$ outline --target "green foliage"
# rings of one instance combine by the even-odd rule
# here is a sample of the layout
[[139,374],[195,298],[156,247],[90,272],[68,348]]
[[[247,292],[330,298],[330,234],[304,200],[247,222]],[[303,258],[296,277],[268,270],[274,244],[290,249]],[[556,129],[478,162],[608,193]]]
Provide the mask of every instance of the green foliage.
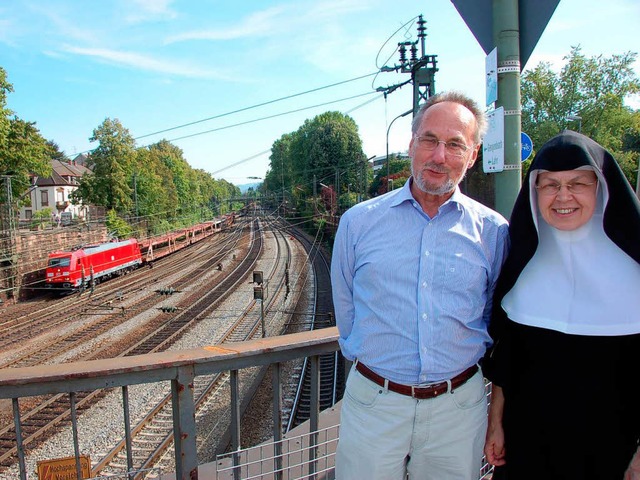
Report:
[[32,217],[31,222],[32,226],[43,226],[46,224],[51,223],[52,219],[52,209],[48,207],[42,209],[35,212]]
[[119,239],[126,239],[132,236],[133,230],[131,226],[123,219],[118,216],[117,212],[113,208],[107,212],[106,224],[109,234],[118,238]]
[[[90,140],[99,144],[91,151],[87,166],[94,171],[82,178],[78,188],[71,196],[72,203],[103,206],[109,210],[108,227],[120,237],[127,237],[134,233],[139,236],[164,232],[182,226],[188,226],[227,212],[232,208],[241,208],[241,203],[230,207],[227,199],[241,195],[239,188],[224,180],[215,180],[207,171],[192,169],[183,156],[182,150],[164,139],[148,147],[136,148],[134,139],[118,119],[106,118],[92,133]],[[13,112],[6,107],[7,95],[14,89],[8,81],[5,70],[0,67],[0,174],[11,174],[14,199],[24,195],[30,185],[30,176],[51,177],[51,159],[66,160],[66,156],[55,142],[42,137],[34,124],[12,116]],[[35,218],[44,219],[52,213],[44,209],[44,213],[34,213]],[[0,188],[0,202],[5,191]]]
[[1,66],[0,69],[0,150],[6,147],[8,131],[9,129],[9,117],[13,112],[6,107],[7,97],[8,93],[14,92],[12,84],[8,82],[6,72]]
[[126,128],[116,119],[114,120],[107,118],[101,125],[94,130],[90,140],[99,142],[98,146],[91,152],[88,165],[94,173],[84,175],[77,191],[73,194],[73,199],[80,199],[85,203],[100,205],[121,212],[129,211],[132,205],[132,191],[131,178],[134,155],[135,141]]
[[[10,109],[6,108],[7,97],[9,93],[13,92],[13,86],[8,82],[5,70],[0,67],[0,174],[11,176],[12,189],[15,199],[20,197],[30,187],[30,175],[48,176],[51,172],[51,167],[49,159],[49,150],[45,141],[33,122],[27,122],[18,118]],[[0,189],[0,203],[5,201],[5,190]]]
[[389,176],[387,176],[387,171],[386,166],[378,170],[371,183],[369,189],[369,195],[374,196],[379,195],[387,192],[389,185],[392,185],[392,189],[401,188],[409,177],[411,176],[411,160],[399,159],[396,154],[391,154],[389,157]]
[[[323,183],[338,189],[341,194],[349,190],[360,192],[365,190],[368,172],[367,161],[362,149],[362,145],[357,126],[353,119],[339,112],[326,112],[307,121],[296,131],[284,135],[273,143],[269,170],[260,189],[261,193],[272,192],[284,192],[279,196],[299,200],[314,193],[319,194]],[[328,209],[336,209],[335,197],[332,206]],[[297,208],[303,207],[298,203]]]
[[521,84],[522,106],[522,130],[531,136],[535,149],[566,128],[581,131],[608,149],[621,164],[630,182],[636,181],[631,163],[635,160],[637,173],[637,156],[632,153],[624,139],[639,138],[640,132],[638,113],[623,104],[629,96],[640,92],[640,81],[632,68],[638,53],[629,52],[609,57],[598,56],[586,59],[579,47],[574,47],[566,58],[566,64],[559,73],[552,71],[549,63],[541,63],[523,75]]

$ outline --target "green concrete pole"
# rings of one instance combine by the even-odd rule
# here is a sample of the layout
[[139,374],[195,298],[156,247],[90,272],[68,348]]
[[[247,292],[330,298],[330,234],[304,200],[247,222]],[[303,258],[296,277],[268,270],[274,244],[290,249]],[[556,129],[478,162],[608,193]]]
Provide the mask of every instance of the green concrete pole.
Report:
[[504,121],[504,154],[505,170],[495,174],[495,209],[509,220],[521,183],[521,118],[520,73],[519,26],[519,17],[518,0],[493,0],[493,34],[498,56],[498,98],[496,104],[496,108],[503,106],[505,112]]

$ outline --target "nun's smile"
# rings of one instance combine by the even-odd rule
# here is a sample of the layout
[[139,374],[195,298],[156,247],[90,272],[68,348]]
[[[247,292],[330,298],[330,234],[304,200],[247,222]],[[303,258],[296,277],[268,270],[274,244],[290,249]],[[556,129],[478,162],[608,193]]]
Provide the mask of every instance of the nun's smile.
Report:
[[538,202],[538,207],[543,218],[549,225],[557,229],[567,231],[576,229],[587,223],[593,215],[596,205],[597,176],[593,171],[585,170],[568,170],[555,172],[543,172],[538,175],[536,187]]

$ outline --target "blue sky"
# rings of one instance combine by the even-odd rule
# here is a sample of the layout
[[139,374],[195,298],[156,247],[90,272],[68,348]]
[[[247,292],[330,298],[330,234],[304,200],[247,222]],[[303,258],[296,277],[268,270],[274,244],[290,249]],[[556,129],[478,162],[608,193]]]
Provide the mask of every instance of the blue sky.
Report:
[[[295,131],[307,119],[331,109],[352,115],[359,127],[366,156],[384,155],[388,123],[412,106],[410,85],[384,97],[374,89],[408,80],[407,74],[383,73],[373,75],[380,67],[398,62],[397,42],[416,39],[415,18],[422,13],[427,23],[426,53],[438,56],[437,90],[460,89],[484,104],[485,54],[449,0],[427,0],[420,2],[394,2],[386,0],[174,0],[3,0],[0,4],[0,62],[15,90],[8,96],[8,107],[24,120],[35,122],[44,137],[54,141],[70,156],[96,147],[88,139],[105,118],[118,118],[142,147],[164,138],[181,148],[188,163],[236,184],[251,183],[250,176],[262,177],[268,167],[268,152],[273,142],[283,134]],[[587,56],[640,51],[640,1],[632,0],[580,0],[561,0],[526,67],[548,60],[559,68],[572,45],[580,45]],[[397,120],[390,128],[389,151],[405,151],[410,139],[409,116]],[[638,97],[630,105],[640,108]],[[640,61],[634,67],[640,76]]]

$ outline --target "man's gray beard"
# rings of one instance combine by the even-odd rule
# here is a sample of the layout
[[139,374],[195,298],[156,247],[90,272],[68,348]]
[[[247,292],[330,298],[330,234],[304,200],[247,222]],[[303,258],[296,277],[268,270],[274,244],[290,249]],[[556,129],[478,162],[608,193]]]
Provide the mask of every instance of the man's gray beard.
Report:
[[412,173],[413,179],[416,185],[419,189],[425,193],[432,195],[443,195],[452,192],[460,182],[464,176],[465,172],[463,173],[458,182],[454,182],[450,177],[441,185],[437,187],[433,187],[425,183],[421,175],[416,175],[412,165]]

